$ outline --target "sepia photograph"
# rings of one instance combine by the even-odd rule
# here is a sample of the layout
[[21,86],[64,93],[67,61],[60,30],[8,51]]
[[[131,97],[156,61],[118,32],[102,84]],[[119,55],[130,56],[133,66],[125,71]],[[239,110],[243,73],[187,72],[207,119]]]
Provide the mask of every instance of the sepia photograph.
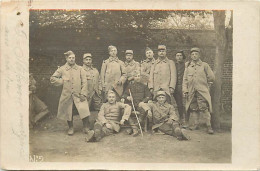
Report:
[[29,148],[29,162],[104,162],[139,163],[232,163],[232,132],[233,46],[233,10],[158,10],[144,9],[140,10],[110,9],[30,9],[29,14]]

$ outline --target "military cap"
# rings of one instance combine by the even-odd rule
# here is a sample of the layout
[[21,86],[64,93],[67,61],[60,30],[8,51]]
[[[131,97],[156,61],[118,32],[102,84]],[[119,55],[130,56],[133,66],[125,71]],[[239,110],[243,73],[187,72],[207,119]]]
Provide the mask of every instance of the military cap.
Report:
[[197,47],[193,47],[195,48],[191,48],[190,53],[195,52],[199,52],[200,54],[200,49]]
[[158,45],[158,50],[166,50],[166,46],[164,45]]
[[63,54],[67,57],[71,56],[75,56],[75,54],[70,50],[66,52]]
[[150,51],[151,51],[153,50],[148,47],[146,47],[145,52]]
[[83,59],[87,58],[88,57],[92,58],[92,57],[91,53],[86,53],[83,55]]
[[116,94],[113,90],[109,90],[107,94],[107,95],[111,94],[115,94],[116,96]]
[[156,93],[156,97],[154,98],[157,98],[159,96],[165,96],[166,98],[166,92],[161,90],[160,90]]
[[116,50],[116,47],[112,45],[108,46],[108,51],[110,51],[115,48]]
[[127,50],[126,49],[125,54],[133,54],[133,50]]

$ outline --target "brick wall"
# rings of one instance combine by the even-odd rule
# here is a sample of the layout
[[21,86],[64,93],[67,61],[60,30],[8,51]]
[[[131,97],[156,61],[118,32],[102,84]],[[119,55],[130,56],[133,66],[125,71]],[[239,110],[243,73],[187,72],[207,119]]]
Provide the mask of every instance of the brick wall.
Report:
[[[213,31],[180,30],[151,30],[146,36],[150,38],[149,40],[144,39],[144,35],[139,34],[136,32],[129,32],[129,30],[121,30],[119,33],[112,30],[93,30],[55,28],[51,30],[47,29],[30,29],[30,72],[33,73],[38,84],[38,89],[37,94],[48,106],[53,113],[56,113],[59,99],[61,91],[61,87],[54,87],[50,85],[49,78],[59,66],[63,65],[65,62],[63,55],[64,52],[71,50],[76,54],[76,63],[82,66],[82,59],[83,53],[91,52],[94,57],[94,65],[100,70],[102,63],[108,56],[107,47],[110,45],[115,45],[118,49],[118,57],[122,60],[124,60],[124,51],[127,49],[134,49],[134,57],[136,61],[142,61],[145,57],[144,52],[146,47],[148,46],[153,49],[156,57],[157,52],[156,49],[158,44],[165,44],[167,47],[167,56],[171,59],[175,60],[174,58],[176,51],[182,49],[189,60],[189,51],[192,46],[199,46],[202,50],[202,60],[208,63],[213,70],[214,66],[215,50],[215,35]],[[223,79],[223,86],[222,101],[224,109],[229,108],[232,100],[232,51],[224,64]]]

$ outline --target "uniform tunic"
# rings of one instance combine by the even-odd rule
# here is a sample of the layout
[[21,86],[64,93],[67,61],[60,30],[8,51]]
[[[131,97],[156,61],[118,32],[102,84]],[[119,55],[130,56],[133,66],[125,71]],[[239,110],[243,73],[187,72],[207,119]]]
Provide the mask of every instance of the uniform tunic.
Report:
[[75,65],[71,67],[66,62],[66,64],[57,69],[50,79],[51,83],[55,86],[62,86],[63,84],[63,87],[61,95],[59,102],[58,112],[57,117],[64,120],[71,121],[72,121],[72,111],[73,101],[77,109],[81,119],[82,119],[90,115],[89,107],[88,105],[88,101],[86,100],[82,102],[80,100],[80,94],[86,96],[87,96],[87,85],[86,74],[84,70],[81,66]]
[[177,114],[176,116],[175,110],[173,106],[166,102],[165,103],[161,105],[157,102],[153,102],[155,103],[142,103],[141,102],[140,107],[144,108],[145,111],[150,110],[151,110],[152,114],[152,116],[147,116],[152,119],[153,123],[152,129],[155,129],[160,127],[168,121],[171,120],[178,122],[179,120],[179,118]]
[[[111,129],[115,131],[118,132],[120,131],[120,127],[119,123],[121,118],[125,120],[128,120],[131,113],[131,106],[124,104],[120,102],[116,102],[115,104],[111,104],[107,102],[102,105],[100,110],[98,114],[97,122],[103,125],[106,123],[106,125],[110,125],[112,127],[108,129]],[[124,110],[124,112],[123,117],[120,113],[120,112],[123,108]]]
[[161,60],[159,58],[155,61],[154,65],[152,65],[150,73],[150,80],[148,84],[149,89],[153,88],[155,92],[161,89],[165,91],[166,93],[170,95],[170,91],[169,89],[170,87],[175,89],[177,76],[176,74],[176,70],[175,63],[171,60],[170,60],[166,57],[165,59]]
[[132,80],[134,76],[135,75],[133,75],[135,71],[140,71],[140,63],[133,60],[130,62],[125,61],[124,65],[126,70],[127,78],[128,80]]
[[142,79],[144,84],[148,84],[150,75],[150,71],[153,64],[154,64],[155,60],[153,57],[152,60],[147,59],[141,62],[141,76],[144,78]]
[[188,96],[186,100],[186,111],[188,110],[196,92],[197,92],[205,98],[208,103],[209,107],[209,111],[212,112],[211,96],[210,95],[208,83],[214,81],[215,77],[213,72],[208,64],[199,60],[196,64],[192,61],[185,64],[185,70],[183,80],[183,93],[184,93],[188,92]]
[[121,60],[118,59],[118,57],[114,58],[113,57],[109,57],[108,59],[103,62],[101,69],[101,81],[102,87],[106,87],[105,88],[106,93],[107,91],[112,89],[114,84],[118,82],[118,81],[122,81],[124,83],[126,80],[126,72],[124,64]]
[[98,70],[97,69],[93,67],[89,67],[85,65],[83,65],[83,68],[86,72],[87,83],[88,91],[87,90],[88,94],[87,97],[90,98],[94,95],[95,92],[99,94],[100,94],[101,90],[102,90],[101,83]]

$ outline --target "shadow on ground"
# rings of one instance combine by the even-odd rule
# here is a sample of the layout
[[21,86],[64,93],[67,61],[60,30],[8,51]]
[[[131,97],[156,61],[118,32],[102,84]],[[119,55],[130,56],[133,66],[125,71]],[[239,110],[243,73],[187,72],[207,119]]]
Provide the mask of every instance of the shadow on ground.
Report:
[[[67,129],[67,124],[63,121],[59,120],[56,118],[48,118],[43,121],[35,128],[30,131],[30,154],[33,155],[43,156],[43,160],[46,162],[126,162],[135,163],[142,162],[175,163],[230,163],[232,151],[231,142],[231,135],[230,131],[224,131],[211,135],[207,134],[205,129],[193,131],[187,131],[192,139],[189,141],[179,141],[175,138],[167,135],[153,135],[150,133],[144,133],[144,137],[133,137],[124,133],[124,128],[120,133],[103,138],[100,142],[92,143],[88,143],[84,141],[85,136],[82,131],[82,123],[79,117],[76,115],[74,123],[75,134],[69,137],[66,133]],[[93,113],[92,122],[97,114]]]

